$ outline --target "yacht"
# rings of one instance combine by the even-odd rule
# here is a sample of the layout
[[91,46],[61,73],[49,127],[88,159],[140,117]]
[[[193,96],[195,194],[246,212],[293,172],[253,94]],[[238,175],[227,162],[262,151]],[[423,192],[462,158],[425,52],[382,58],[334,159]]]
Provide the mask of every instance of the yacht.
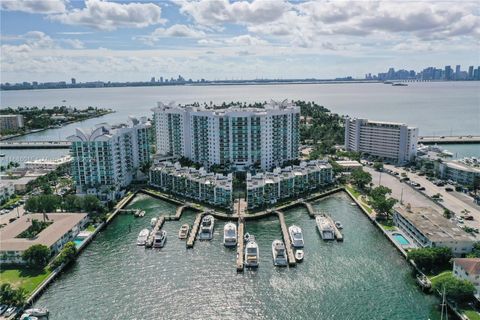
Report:
[[293,226],[290,226],[288,230],[289,230],[290,239],[293,247],[296,248],[303,248],[304,244],[303,234],[301,228],[295,225],[291,225]]
[[333,240],[335,239],[333,226],[332,225],[330,221],[326,217],[318,215],[315,219],[316,221],[317,227],[321,237],[324,240]]
[[201,240],[210,240],[213,238],[214,222],[214,217],[211,215],[207,215],[202,218],[200,229],[199,238]]
[[158,231],[157,231],[154,236],[153,247],[156,248],[160,248],[164,247],[167,238],[167,234],[166,231],[162,230]]
[[142,229],[139,234],[137,238],[137,245],[142,246],[144,246],[150,233],[149,229]]
[[287,260],[285,246],[282,240],[275,240],[272,242],[272,246],[273,264],[276,266],[287,266]]
[[302,262],[304,257],[304,251],[300,249],[298,250],[296,250],[295,254],[295,258],[297,262]]
[[49,315],[49,310],[46,308],[32,308],[24,311],[24,313],[28,314],[29,316],[40,317],[48,317]]
[[335,225],[339,230],[343,229],[343,226],[341,222],[339,221],[335,221]]
[[152,228],[153,227],[156,225],[158,219],[154,217],[155,218],[152,218],[150,222]]
[[178,235],[179,239],[186,239],[188,237],[189,231],[190,228],[188,224],[183,224],[180,229]]
[[237,242],[237,227],[235,223],[229,222],[224,227],[224,238],[223,242],[224,246],[228,247],[232,247],[236,246]]
[[246,245],[245,250],[245,255],[244,262],[246,267],[258,267],[259,263],[259,249],[258,245],[254,239],[249,241]]

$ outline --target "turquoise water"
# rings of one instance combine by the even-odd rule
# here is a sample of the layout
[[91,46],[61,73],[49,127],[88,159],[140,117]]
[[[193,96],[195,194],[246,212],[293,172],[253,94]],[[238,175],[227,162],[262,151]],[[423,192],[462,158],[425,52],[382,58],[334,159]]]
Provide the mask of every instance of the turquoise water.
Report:
[[395,234],[393,234],[394,239],[401,245],[407,245],[411,243],[402,235],[397,233]]
[[285,218],[288,225],[295,223],[303,229],[305,244],[305,261],[292,268],[277,268],[273,266],[271,251],[272,240],[281,238],[280,225],[276,217],[246,223],[246,231],[256,236],[260,253],[260,267],[237,275],[235,262],[236,254],[235,248],[225,248],[222,244],[224,221],[216,221],[213,241],[197,241],[194,248],[187,250],[184,242],[177,238],[179,227],[185,223],[193,224],[194,212],[186,212],[179,221],[167,221],[164,226],[169,236],[165,248],[154,250],[136,246],[136,238],[141,229],[148,227],[152,216],[175,213],[175,206],[143,195],[136,198],[130,207],[146,210],[145,218],[135,218],[131,215],[120,215],[86,248],[77,261],[48,288],[34,306],[47,306],[51,312],[51,319],[319,319],[437,319],[436,307],[438,300],[433,296],[422,294],[415,284],[410,267],[383,235],[363,214],[358,208],[350,205],[351,200],[344,194],[338,194],[313,204],[316,209],[329,212],[335,220],[343,221],[345,239],[343,243],[321,241],[314,223],[303,208],[286,211]]
[[83,238],[76,238],[72,241],[74,242],[76,247],[79,248],[85,239]]

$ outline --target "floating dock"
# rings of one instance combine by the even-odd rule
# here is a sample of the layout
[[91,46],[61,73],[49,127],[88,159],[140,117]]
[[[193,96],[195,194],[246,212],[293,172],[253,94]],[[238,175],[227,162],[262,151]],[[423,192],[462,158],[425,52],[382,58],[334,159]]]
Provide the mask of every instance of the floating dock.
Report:
[[343,241],[343,236],[339,229],[337,227],[334,221],[329,215],[325,214],[323,214],[330,222],[333,227],[336,240],[340,242]]
[[205,213],[206,212],[202,212],[197,214],[193,225],[186,243],[186,247],[189,248],[193,248],[200,225],[202,218]]
[[309,203],[304,201],[300,202],[305,206],[307,210],[309,215],[311,218],[315,218],[315,210],[314,210],[312,205]]
[[148,248],[152,247],[154,239],[154,235],[157,231],[161,230],[160,229],[163,225],[165,221],[165,217],[164,216],[160,216],[157,220],[157,221],[145,244],[145,247],[149,247]]
[[243,217],[238,219],[237,240],[237,258],[236,262],[237,266],[237,272],[242,272],[244,269],[244,221]]
[[286,225],[284,215],[281,211],[275,211],[279,219],[281,227],[283,237],[286,249],[289,266],[296,266],[296,261],[290,239],[287,226]]

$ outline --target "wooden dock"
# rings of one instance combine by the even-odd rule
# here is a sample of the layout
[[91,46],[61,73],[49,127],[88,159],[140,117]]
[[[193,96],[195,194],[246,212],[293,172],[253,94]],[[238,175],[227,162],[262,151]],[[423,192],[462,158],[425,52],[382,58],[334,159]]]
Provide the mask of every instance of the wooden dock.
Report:
[[237,263],[236,261],[237,267],[237,272],[242,272],[244,269],[244,227],[245,229],[244,223],[244,219],[239,217],[238,221],[237,238]]
[[289,266],[296,266],[296,261],[291,243],[288,231],[285,220],[284,215],[281,211],[275,211],[279,219],[281,227],[283,238],[285,244]]
[[305,206],[307,210],[309,215],[311,218],[315,218],[315,210],[314,210],[312,205],[309,203],[304,201],[300,202]]
[[200,225],[202,218],[205,213],[206,212],[202,212],[197,214],[193,225],[186,243],[186,247],[189,248],[193,248],[196,238]]
[[159,216],[161,217],[158,217],[157,221],[145,244],[146,247],[148,248],[152,247],[155,233],[160,230],[163,225],[165,221],[165,217],[163,216]]

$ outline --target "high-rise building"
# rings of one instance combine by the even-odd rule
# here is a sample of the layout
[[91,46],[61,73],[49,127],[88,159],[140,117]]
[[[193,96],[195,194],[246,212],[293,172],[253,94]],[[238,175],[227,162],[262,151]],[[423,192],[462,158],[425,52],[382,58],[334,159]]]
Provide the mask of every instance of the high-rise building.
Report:
[[129,185],[136,176],[140,168],[149,161],[148,123],[145,118],[139,119],[131,118],[131,126],[124,124],[112,127],[104,123],[98,125],[88,133],[78,128],[75,134],[66,138],[71,141],[72,169],[72,175],[76,184],[77,193],[97,195],[102,200],[113,200],[122,194],[122,189]]
[[456,80],[460,80],[461,78],[461,67],[460,65],[456,65],[455,74],[455,78]]
[[76,84],[76,79],[75,78],[71,78],[71,84],[74,85]]
[[476,69],[477,74],[478,75],[474,76],[475,80],[480,80],[480,67],[479,65]]
[[474,78],[474,66],[469,66],[468,73],[468,80],[473,80]]
[[366,119],[359,119],[346,117],[345,122],[345,146],[346,150],[358,152],[384,159],[387,162],[399,164],[407,163],[415,158],[417,150],[418,134],[418,128],[414,127],[410,127],[405,124],[386,122],[370,121]]
[[207,167],[216,164],[226,166],[231,166],[235,169],[242,170],[249,166],[255,166],[266,170],[277,166],[281,166],[287,161],[297,159],[299,150],[299,136],[300,108],[290,103],[278,103],[273,101],[260,108],[243,108],[237,107],[225,108],[217,107],[207,108],[203,107],[166,105],[159,103],[157,108],[153,109],[156,128],[157,153],[164,155],[169,155],[188,158]]
[[452,76],[453,71],[451,67],[451,66],[447,65],[449,66],[445,66],[445,80],[452,80],[453,78],[453,74]]
[[23,115],[18,114],[20,115],[0,115],[0,133],[3,133],[14,132],[24,127],[24,119]]
[[151,77],[151,78],[150,82],[153,83],[155,83],[155,77]]

